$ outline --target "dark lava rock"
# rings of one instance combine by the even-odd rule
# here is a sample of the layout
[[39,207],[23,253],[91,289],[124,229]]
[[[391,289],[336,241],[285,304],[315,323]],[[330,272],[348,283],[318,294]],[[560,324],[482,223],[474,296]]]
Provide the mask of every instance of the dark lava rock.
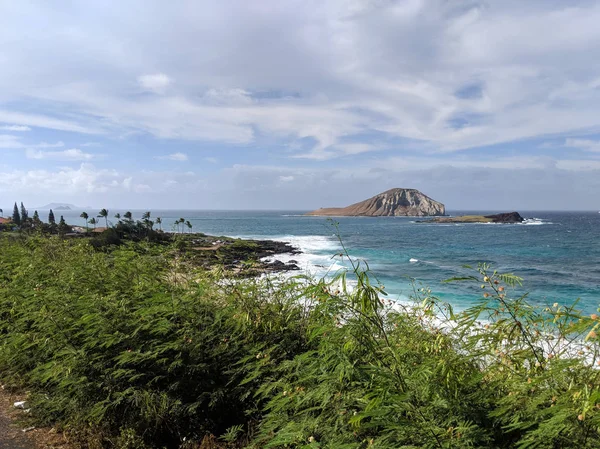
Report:
[[[207,236],[206,248],[195,248],[195,259],[200,266],[209,267],[216,265],[221,265],[228,269],[236,270],[241,277],[257,276],[266,272],[282,272],[300,269],[295,260],[285,263],[279,260],[265,261],[260,259],[267,258],[271,259],[278,254],[301,254],[302,251],[286,242],[267,240],[253,240],[231,239],[223,237],[216,241],[214,237]],[[245,262],[252,262],[250,265]],[[221,243],[215,246],[217,242]]]
[[260,258],[270,256],[274,254],[282,254],[286,253],[291,254],[300,254],[301,252],[299,249],[293,246],[286,242],[282,242],[269,240],[256,240],[252,241],[258,245],[256,252],[256,256]]
[[491,218],[493,223],[520,223],[524,221],[523,217],[517,212],[508,212],[510,213],[505,213],[490,215],[485,216],[485,218]]
[[267,263],[263,266],[266,270],[275,272],[292,271],[296,271],[301,269],[295,264],[291,263],[287,264],[283,262],[278,260],[274,260],[273,262]]

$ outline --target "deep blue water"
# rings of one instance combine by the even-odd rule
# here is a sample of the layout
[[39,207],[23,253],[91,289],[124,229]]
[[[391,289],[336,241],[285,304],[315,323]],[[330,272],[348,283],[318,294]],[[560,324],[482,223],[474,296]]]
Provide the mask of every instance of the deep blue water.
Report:
[[[600,214],[596,212],[524,212],[520,215],[537,218],[525,224],[510,225],[492,224],[417,224],[414,217],[394,217],[364,218],[344,217],[336,218],[341,236],[350,253],[354,257],[366,260],[392,297],[404,299],[412,293],[411,279],[430,287],[434,293],[461,308],[475,300],[480,292],[478,285],[441,282],[451,277],[468,273],[462,266],[466,264],[477,266],[478,262],[487,262],[500,271],[513,273],[524,278],[523,286],[518,292],[529,292],[529,300],[537,304],[570,303],[579,297],[581,309],[594,312],[600,304]],[[331,257],[341,249],[330,220],[320,217],[303,217],[301,211],[153,211],[152,217],[162,216],[164,229],[169,229],[176,218],[182,217],[192,221],[195,231],[216,235],[279,239],[289,241],[304,251],[304,255],[292,257],[305,269],[318,276],[340,267],[340,259]],[[62,213],[69,224],[78,224],[79,211],[56,212],[57,218]],[[483,212],[449,211],[453,215]],[[141,210],[133,213],[141,217]]]

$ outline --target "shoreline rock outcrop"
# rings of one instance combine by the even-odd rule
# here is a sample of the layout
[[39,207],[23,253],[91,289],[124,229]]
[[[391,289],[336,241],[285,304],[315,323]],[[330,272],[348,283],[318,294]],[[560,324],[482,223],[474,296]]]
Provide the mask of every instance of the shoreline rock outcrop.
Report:
[[507,213],[502,213],[490,215],[471,215],[452,217],[440,217],[422,221],[420,223],[505,223],[503,224],[520,223],[525,219],[517,212],[509,212]]
[[492,223],[520,223],[524,221],[524,218],[517,212],[511,212],[507,213],[503,213],[492,215],[488,215],[484,217],[492,219]]
[[323,208],[310,212],[304,215],[317,216],[368,216],[372,217],[385,216],[441,216],[445,215],[445,205],[434,200],[419,191],[415,189],[394,188],[374,196],[366,200],[341,208]]

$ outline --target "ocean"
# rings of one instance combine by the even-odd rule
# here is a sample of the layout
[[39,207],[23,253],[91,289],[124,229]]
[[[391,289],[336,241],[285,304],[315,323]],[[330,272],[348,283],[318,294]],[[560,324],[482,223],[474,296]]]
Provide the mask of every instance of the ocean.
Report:
[[[448,278],[473,274],[462,266],[487,262],[499,271],[513,273],[523,278],[523,285],[512,295],[529,293],[529,302],[539,305],[570,304],[579,298],[579,308],[588,313],[596,311],[600,304],[600,212],[534,212],[520,211],[521,215],[528,218],[524,224],[419,224],[416,217],[335,217],[341,239],[352,257],[367,262],[372,272],[385,286],[391,299],[406,301],[412,296],[413,285],[429,287],[435,295],[462,310],[478,299],[481,292],[477,283],[443,283]],[[290,242],[304,252],[300,255],[277,257],[284,261],[295,260],[302,269],[316,276],[331,275],[349,265],[336,256],[341,250],[336,228],[328,218],[303,216],[304,211],[245,211],[155,210],[151,218],[162,217],[164,230],[170,230],[175,219],[184,218],[193,224],[193,231],[214,235],[280,240]],[[62,214],[69,224],[83,224],[79,211],[55,211],[56,219]],[[451,215],[498,213],[502,211],[447,211]],[[132,211],[135,218],[140,218],[143,211]],[[110,210],[111,216],[125,211]],[[41,218],[45,220],[47,212],[40,211]],[[99,226],[105,226],[101,218]]]

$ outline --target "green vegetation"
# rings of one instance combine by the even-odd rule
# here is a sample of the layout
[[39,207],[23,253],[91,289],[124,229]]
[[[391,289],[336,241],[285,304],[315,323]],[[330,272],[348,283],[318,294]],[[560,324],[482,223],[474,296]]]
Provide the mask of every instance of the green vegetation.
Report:
[[[162,218],[158,217],[152,222],[150,211],[144,212],[141,220],[133,220],[133,214],[129,211],[125,212],[122,217],[120,213],[115,214],[116,223],[108,222],[109,210],[103,207],[94,218],[84,211],[79,215],[85,222],[85,233],[89,233],[89,225],[93,226],[94,233],[103,218],[105,227],[100,230],[114,229],[120,234],[127,234],[128,238],[139,237],[146,238],[153,233],[154,223],[158,225],[160,231],[162,231]],[[33,219],[29,218],[29,213],[22,202],[19,209],[15,201],[10,225],[0,224],[0,230],[17,230],[28,234],[39,232],[46,234],[57,234],[64,236],[68,233],[72,232],[74,227],[67,224],[61,215],[62,222],[57,225],[55,215],[52,209],[49,210],[47,224],[42,222],[37,211],[34,212]],[[173,223],[173,230],[182,234],[186,233],[191,234],[193,230],[193,224],[184,218],[180,218]],[[2,209],[0,209],[0,215],[4,215]],[[77,230],[77,234],[81,234],[81,230]]]
[[493,220],[490,218],[480,215],[467,215],[463,216],[449,218],[445,217],[438,218],[434,221],[438,222],[467,223],[491,223]]
[[[172,241],[154,242],[142,236],[152,230],[142,224],[120,234],[117,227],[102,234],[114,233],[120,244],[95,245],[93,239],[69,239],[0,232],[0,378],[6,387],[30,391],[28,418],[38,425],[54,425],[69,433],[71,439],[88,448],[462,448],[595,448],[600,446],[600,405],[598,316],[581,316],[573,307],[552,306],[538,311],[517,294],[520,280],[514,276],[497,273],[483,264],[468,278],[452,280],[475,282],[481,293],[471,309],[458,314],[424,288],[414,290],[415,307],[405,309],[385,298],[385,289],[362,264],[330,281],[299,277],[277,280],[252,278],[232,281],[219,271],[199,268],[191,251],[182,251],[180,242],[192,237],[184,234]],[[252,245],[242,242],[234,244],[250,251]],[[347,275],[358,284],[350,290]]]
[[20,225],[21,223],[21,217],[19,211],[19,209],[16,202],[15,202],[13,210],[12,220],[16,225]]

